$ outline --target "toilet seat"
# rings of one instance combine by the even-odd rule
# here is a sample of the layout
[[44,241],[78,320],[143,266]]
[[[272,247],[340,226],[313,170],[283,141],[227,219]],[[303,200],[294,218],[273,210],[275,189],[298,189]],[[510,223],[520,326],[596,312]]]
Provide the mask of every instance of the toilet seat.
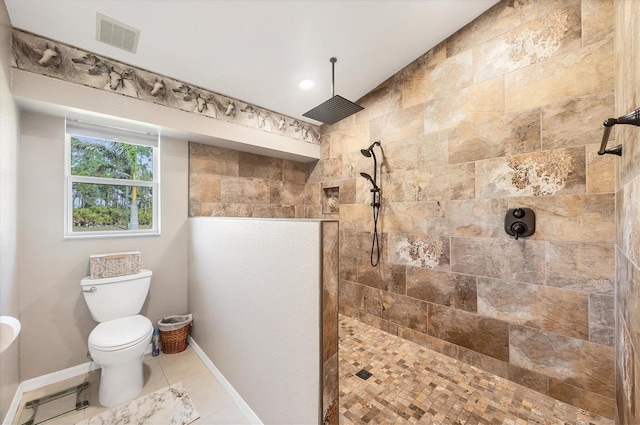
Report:
[[90,334],[88,341],[89,347],[102,351],[115,351],[125,349],[135,345],[143,341],[151,335],[153,331],[153,327],[151,321],[147,318],[141,315],[135,315],[112,320],[98,324]]

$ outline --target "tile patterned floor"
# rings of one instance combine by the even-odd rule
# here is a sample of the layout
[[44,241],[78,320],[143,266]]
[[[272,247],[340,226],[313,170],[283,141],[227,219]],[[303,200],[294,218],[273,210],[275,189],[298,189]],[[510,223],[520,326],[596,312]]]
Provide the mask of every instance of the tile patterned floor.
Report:
[[[340,424],[423,424],[474,425],[478,424],[497,425],[501,424],[518,425],[534,424],[565,425],[612,425],[613,421],[556,400],[504,379],[425,348],[419,345],[382,331],[345,316],[340,315]],[[373,374],[366,381],[354,375],[363,369]]]
[[[197,425],[212,424],[246,424],[250,423],[231,397],[220,384],[193,350],[189,347],[181,353],[167,355],[162,353],[157,357],[153,357],[149,354],[145,356],[144,361],[145,384],[141,395],[145,395],[178,382],[182,382],[201,417],[191,424]],[[100,374],[98,370],[44,388],[25,393],[21,402],[21,407],[28,401],[77,385],[87,380],[89,381],[88,397],[90,404],[86,409],[69,413],[45,422],[44,425],[70,425],[98,414],[108,409],[98,405],[98,393]],[[20,414],[17,414],[15,424],[19,423]],[[50,408],[54,407],[44,404],[42,408]]]

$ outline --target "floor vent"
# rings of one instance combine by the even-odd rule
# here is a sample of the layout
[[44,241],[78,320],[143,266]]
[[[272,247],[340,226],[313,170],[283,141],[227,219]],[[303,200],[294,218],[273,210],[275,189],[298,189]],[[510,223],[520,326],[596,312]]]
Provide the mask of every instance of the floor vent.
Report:
[[97,40],[132,53],[136,53],[140,31],[137,29],[104,15],[97,13],[96,18],[96,38]]
[[372,376],[372,373],[369,372],[363,369],[361,370],[355,374],[355,375],[364,380],[366,380]]

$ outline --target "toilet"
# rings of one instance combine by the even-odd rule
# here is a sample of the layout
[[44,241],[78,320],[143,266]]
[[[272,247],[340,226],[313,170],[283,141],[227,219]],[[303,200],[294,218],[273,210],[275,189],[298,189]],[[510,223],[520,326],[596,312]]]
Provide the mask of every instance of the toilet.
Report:
[[96,279],[87,276],[81,280],[82,293],[93,319],[99,323],[91,332],[88,339],[89,352],[94,362],[100,366],[102,371],[99,389],[99,403],[106,407],[114,407],[133,400],[139,395],[143,387],[143,356],[152,339],[153,325],[149,319],[139,314],[148,294],[152,272],[148,270],[141,270],[139,273],[115,277]]

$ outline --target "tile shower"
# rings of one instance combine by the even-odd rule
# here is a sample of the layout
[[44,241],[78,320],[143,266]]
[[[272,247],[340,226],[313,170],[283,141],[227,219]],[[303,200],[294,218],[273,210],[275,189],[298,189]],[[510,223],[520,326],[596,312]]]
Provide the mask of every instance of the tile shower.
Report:
[[[615,321],[616,159],[597,155],[604,118],[628,112],[614,110],[614,19],[614,1],[591,0],[531,1],[502,2],[417,59],[359,101],[366,109],[332,126],[322,126],[322,158],[316,163],[302,164],[191,144],[190,215],[330,218],[340,220],[340,313],[550,396],[610,418],[614,418],[615,378]],[[378,268],[369,266],[371,220],[369,186],[358,174],[371,166],[359,152],[375,140],[382,141],[380,164],[382,206],[380,221],[382,259]],[[537,213],[537,230],[532,237],[516,241],[503,231],[504,212],[514,207],[529,207]],[[629,15],[638,2],[617,2],[618,15]],[[637,173],[630,164],[628,183]]]

